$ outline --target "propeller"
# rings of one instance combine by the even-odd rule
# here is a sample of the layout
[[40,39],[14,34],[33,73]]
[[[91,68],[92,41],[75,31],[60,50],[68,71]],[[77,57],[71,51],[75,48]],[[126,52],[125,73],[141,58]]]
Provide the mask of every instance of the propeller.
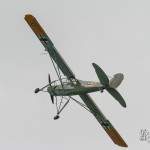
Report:
[[51,86],[51,78],[49,73],[48,75],[48,81]]
[[[34,93],[38,93],[40,91],[44,91],[42,90],[48,86],[50,86],[51,88],[52,90],[52,88],[51,83],[52,85],[50,74],[48,74],[48,80],[49,84],[41,88],[42,89],[36,88],[34,92]],[[54,96],[51,94],[50,93],[51,100],[54,105]]]
[[117,90],[109,86],[109,79],[105,72],[97,65],[98,64],[93,63],[92,64],[99,79],[102,85],[103,85],[102,90],[104,89],[108,90],[106,91],[111,94],[123,107],[126,107],[126,104],[123,98]]
[[[51,83],[51,78],[49,73],[48,76],[48,81],[51,88],[52,88]],[[51,100],[54,105],[54,96],[50,94]]]

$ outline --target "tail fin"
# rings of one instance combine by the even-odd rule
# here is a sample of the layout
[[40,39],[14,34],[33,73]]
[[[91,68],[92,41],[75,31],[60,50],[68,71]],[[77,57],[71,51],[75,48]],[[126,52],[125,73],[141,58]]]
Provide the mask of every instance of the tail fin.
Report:
[[124,78],[124,75],[122,73],[118,73],[114,75],[112,79],[110,79],[109,83],[110,87],[115,88],[117,88],[122,82]]

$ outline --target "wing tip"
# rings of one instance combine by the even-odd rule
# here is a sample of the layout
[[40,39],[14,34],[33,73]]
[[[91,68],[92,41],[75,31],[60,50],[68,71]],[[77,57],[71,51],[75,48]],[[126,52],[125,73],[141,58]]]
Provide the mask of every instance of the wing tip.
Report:
[[35,17],[31,14],[25,14],[25,18],[24,16],[25,19],[29,17]]
[[119,134],[115,129],[116,128],[110,127],[112,128],[105,129],[105,130],[115,144],[120,146],[123,147],[128,147],[128,146],[121,136]]
[[26,14],[24,18],[28,24],[32,29],[36,35],[42,35],[46,34],[44,30],[38,22],[35,17],[31,14]]

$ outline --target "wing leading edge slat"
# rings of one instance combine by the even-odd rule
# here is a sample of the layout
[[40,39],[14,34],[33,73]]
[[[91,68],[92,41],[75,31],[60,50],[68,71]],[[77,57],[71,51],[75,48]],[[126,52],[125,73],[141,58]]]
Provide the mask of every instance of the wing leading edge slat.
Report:
[[28,24],[36,35],[41,42],[45,48],[45,49],[49,54],[50,56],[55,62],[58,66],[62,72],[68,79],[75,78],[75,75],[74,74],[65,61],[58,52],[56,48],[55,49],[54,45],[44,30],[38,22],[35,17],[29,14],[27,15],[25,15],[25,19]]

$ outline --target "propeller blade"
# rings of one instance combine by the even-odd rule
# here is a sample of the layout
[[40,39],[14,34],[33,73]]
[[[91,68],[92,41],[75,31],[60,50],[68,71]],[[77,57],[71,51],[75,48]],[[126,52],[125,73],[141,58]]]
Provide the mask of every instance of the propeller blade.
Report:
[[105,73],[97,64],[93,63],[92,64],[99,79],[102,84],[102,85],[107,86],[109,85],[109,80],[106,74]]
[[36,88],[34,92],[35,93],[37,93],[41,90],[38,88]]
[[106,88],[106,89],[118,102],[124,107],[126,107],[126,104],[123,98],[120,94],[116,89],[112,88],[108,87],[110,88]]
[[52,103],[54,104],[54,96],[52,95],[50,95]]
[[[49,73],[48,75],[48,81],[51,88],[51,78]],[[50,94],[51,100],[54,105],[54,96]]]
[[51,83],[51,78],[49,73],[48,75],[48,81],[50,85]]

